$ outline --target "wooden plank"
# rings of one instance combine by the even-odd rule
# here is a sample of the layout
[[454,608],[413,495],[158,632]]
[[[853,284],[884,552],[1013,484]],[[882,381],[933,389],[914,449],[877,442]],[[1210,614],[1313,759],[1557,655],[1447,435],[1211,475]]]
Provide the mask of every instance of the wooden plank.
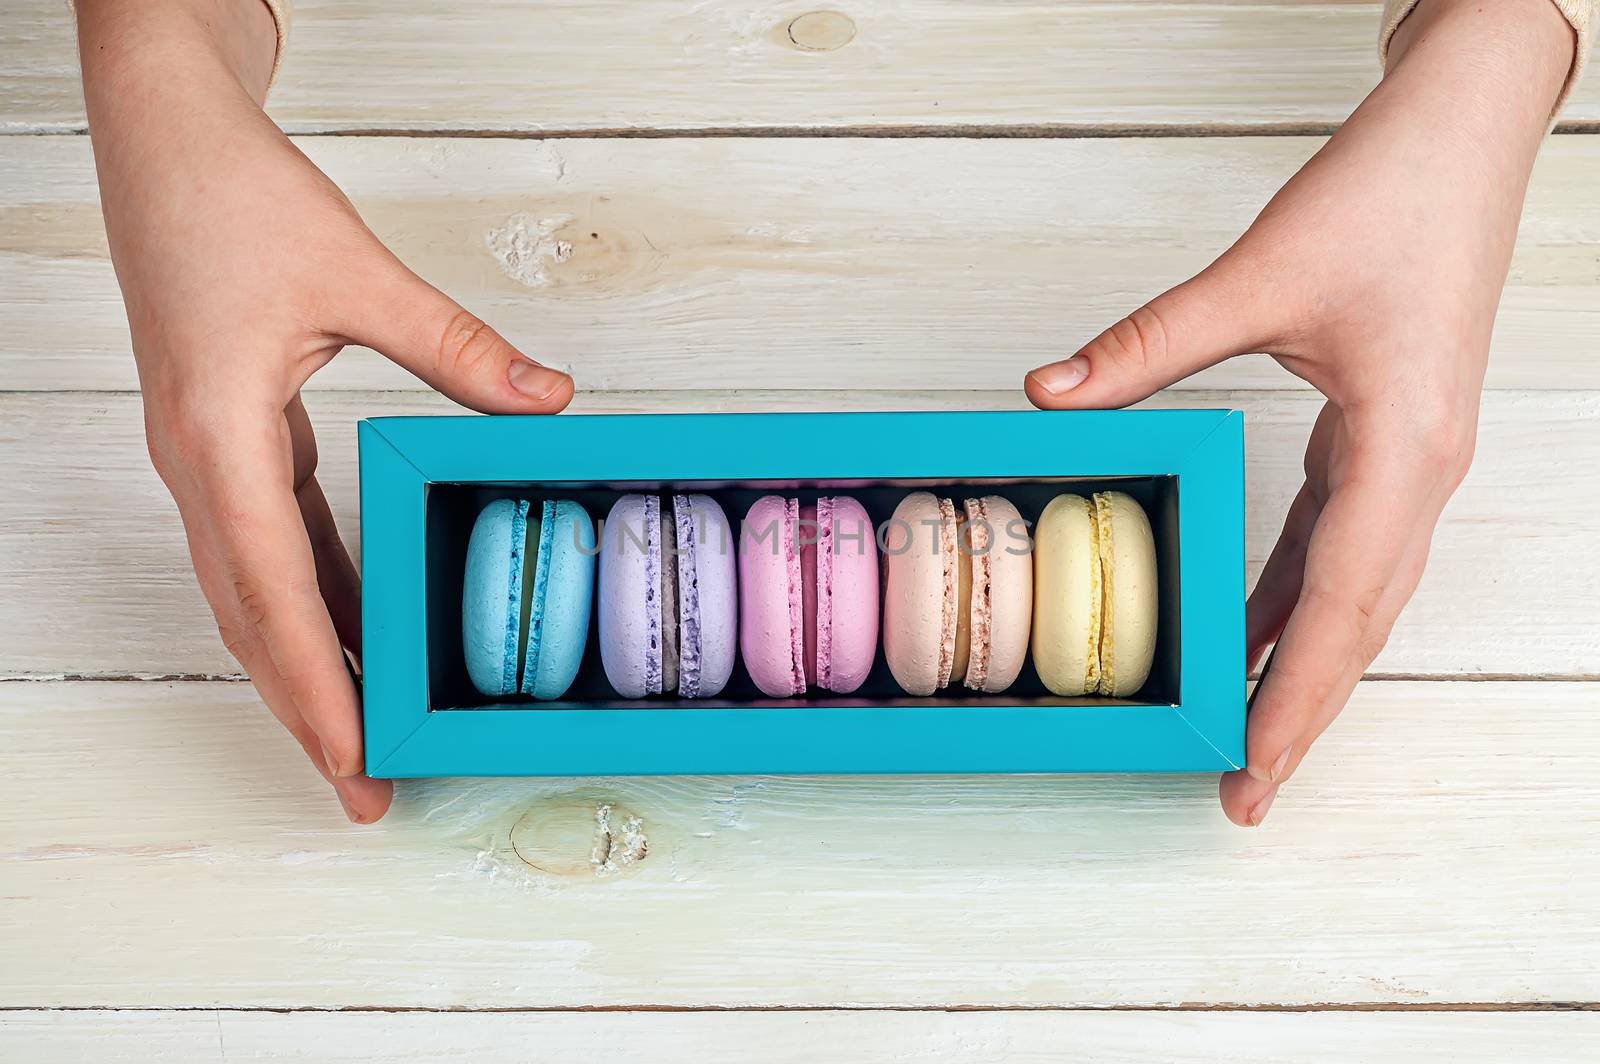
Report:
[[[1,940],[15,963],[0,965],[0,1004],[14,1006],[507,1008],[602,1006],[1032,1006],[1594,1002],[1600,999],[1600,793],[1596,683],[1369,682],[1255,832],[1226,824],[1210,777],[694,778],[402,782],[392,814],[372,830],[352,829],[303,756],[240,682],[0,682]],[[609,875],[591,862],[598,807],[639,816],[647,856]]]
[[[14,487],[0,495],[0,585],[8,588],[0,614],[0,676],[234,674],[238,667],[222,648],[193,578],[175,508],[147,463],[138,397],[122,395],[28,395],[0,395],[0,453],[5,454]],[[1600,659],[1600,563],[1592,549],[1600,502],[1576,471],[1600,467],[1600,397],[1590,393],[1492,393],[1485,402],[1476,467],[1444,516],[1424,583],[1373,669],[1379,674],[1592,676]],[[1304,393],[1184,393],[1157,404],[1242,408],[1247,416],[1247,560],[1252,583],[1274,541],[1285,509],[1301,481],[1300,458],[1319,403]],[[759,393],[586,394],[577,407],[589,411],[1007,408],[1023,405],[1016,393]],[[453,407],[435,395],[322,393],[309,402],[321,432],[321,478],[354,549],[356,483],[354,420],[369,415],[449,412]]]
[[76,1012],[24,1011],[0,1017],[0,1055],[32,1064],[172,1060],[200,1064],[242,1059],[257,1061],[391,1061],[469,1061],[475,1064],[518,1064],[582,1060],[614,1047],[632,1056],[645,1046],[654,1064],[811,1064],[822,1059],[877,1062],[985,1060],[1045,1064],[1063,1059],[1118,1060],[1160,1059],[1177,1064],[1255,1057],[1291,1064],[1343,1064],[1353,1058],[1371,1064],[1496,1064],[1525,1056],[1535,1046],[1540,1062],[1589,1064],[1600,1029],[1600,1015],[1581,1012],[1236,1013],[1024,1012],[906,1013],[902,1012],[700,1013],[275,1013],[220,1011],[160,1011]]
[[[271,110],[293,130],[365,129],[546,131],[704,128],[932,126],[1120,127],[1330,123],[1342,120],[1377,80],[1378,3],[1263,0],[1205,4],[1176,0],[1136,3],[985,3],[981,0],[855,0],[838,11],[809,3],[726,0],[687,7],[672,0],[569,0],[530,7],[517,1],[446,5],[437,0],[297,0],[294,32]],[[69,17],[54,0],[10,0],[0,36],[9,67],[0,81],[0,130],[81,130],[83,121]],[[1591,78],[1566,110],[1569,121],[1600,118],[1600,85]]]
[[[309,138],[301,144],[352,195],[376,231],[413,266],[544,360],[569,367],[585,389],[1017,388],[1027,369],[1063,355],[1145,300],[1201,268],[1237,236],[1281,183],[1321,144],[1316,138],[1073,140],[872,140],[720,139],[541,142],[388,138]],[[135,388],[123,307],[106,254],[88,142],[80,138],[0,137],[0,170],[15,176],[0,189],[0,318],[8,322],[0,389]],[[1600,201],[1594,192],[1600,137],[1556,137],[1537,168],[1488,375],[1492,388],[1600,388]],[[351,351],[317,376],[315,388],[419,388],[417,381],[369,351]],[[1301,387],[1267,358],[1232,360],[1189,381],[1189,388]]]

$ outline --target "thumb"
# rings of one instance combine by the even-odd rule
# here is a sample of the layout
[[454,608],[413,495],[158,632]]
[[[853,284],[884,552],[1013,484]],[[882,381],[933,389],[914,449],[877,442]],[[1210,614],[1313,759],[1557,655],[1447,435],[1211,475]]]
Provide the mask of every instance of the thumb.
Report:
[[1025,377],[1025,391],[1031,403],[1042,409],[1121,407],[1143,399],[1174,382],[1235,355],[1262,349],[1267,333],[1258,327],[1262,299],[1239,275],[1241,271],[1225,256],[1194,278],[1170,290],[1108,328],[1070,358],[1034,369]]
[[377,350],[459,404],[485,413],[516,414],[556,413],[567,406],[573,395],[573,381],[566,373],[542,365],[520,352],[488,325],[397,262],[375,293],[369,289],[352,310],[349,327],[343,330],[349,340]]

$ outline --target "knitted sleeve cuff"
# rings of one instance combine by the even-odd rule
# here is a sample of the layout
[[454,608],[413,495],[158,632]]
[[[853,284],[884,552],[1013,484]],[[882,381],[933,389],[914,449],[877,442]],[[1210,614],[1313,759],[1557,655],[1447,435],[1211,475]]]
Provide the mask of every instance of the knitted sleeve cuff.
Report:
[[268,85],[268,93],[275,82],[285,55],[287,39],[291,23],[292,15],[291,0],[262,0],[274,19],[276,34],[276,46],[272,69]]

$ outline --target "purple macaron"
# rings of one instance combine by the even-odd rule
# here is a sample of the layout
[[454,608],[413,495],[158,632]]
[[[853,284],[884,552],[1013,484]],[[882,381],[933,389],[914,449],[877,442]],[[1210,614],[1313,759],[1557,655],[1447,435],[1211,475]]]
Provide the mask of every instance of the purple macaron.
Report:
[[722,508],[708,496],[697,494],[666,496],[632,494],[619,497],[605,520],[601,540],[598,602],[601,655],[608,681],[626,699],[665,694],[686,698],[714,697],[725,686],[733,668],[738,639],[735,541]]

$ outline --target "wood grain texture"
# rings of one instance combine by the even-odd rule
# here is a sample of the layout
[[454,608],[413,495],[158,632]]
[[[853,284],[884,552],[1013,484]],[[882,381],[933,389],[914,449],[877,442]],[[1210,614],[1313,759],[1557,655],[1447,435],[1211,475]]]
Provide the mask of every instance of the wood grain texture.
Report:
[[1600,1014],[1576,1012],[1281,1014],[1062,1012],[875,1013],[826,1011],[796,1013],[408,1014],[205,1012],[20,1012],[0,1017],[0,1056],[33,1064],[77,1064],[179,1060],[192,1064],[250,1061],[470,1062],[474,1064],[560,1064],[615,1052],[661,1064],[811,1064],[825,1059],[865,1063],[931,1061],[1049,1064],[1065,1059],[1120,1062],[1153,1059],[1153,1046],[1168,1064],[1198,1064],[1233,1059],[1268,1059],[1286,1064],[1342,1064],[1354,1058],[1369,1064],[1501,1064],[1536,1049],[1545,1064],[1589,1064],[1600,1029]]
[[[1600,1032],[1595,1011],[1365,1011],[1487,1002],[1507,1006],[1600,1003],[1600,683],[1498,682],[1486,677],[1593,677],[1600,666],[1600,501],[1587,486],[1600,459],[1600,137],[1553,137],[1536,172],[1495,340],[1476,468],[1443,519],[1428,574],[1374,673],[1478,679],[1368,682],[1255,833],[1225,825],[1209,777],[706,778],[404,782],[384,824],[355,830],[244,682],[39,679],[235,675],[193,581],[175,511],[145,460],[125,323],[101,228],[89,145],[84,127],[69,17],[59,0],[0,0],[0,388],[0,1060],[564,1060],[613,1052],[668,1061],[1138,1058],[1408,1061],[1590,1060]],[[576,374],[582,410],[1011,408],[1022,371],[1060,355],[1215,256],[1322,141],[1311,135],[1340,121],[1377,79],[1375,2],[859,0],[833,8],[781,0],[476,0],[297,0],[298,23],[271,113],[291,131],[417,133],[299,139],[400,256],[534,353]],[[1271,546],[1318,400],[1265,358],[1208,370],[1157,404],[1242,406],[1247,415],[1250,578]],[[323,479],[347,534],[355,531],[355,418],[452,409],[372,351],[350,350],[315,380],[309,402],[323,439]],[[645,857],[611,874],[591,861],[602,804],[641,818]],[[1171,1011],[859,1012],[839,1008],[1188,1006],[1359,1008],[1352,1012]],[[273,1013],[225,1008],[636,1009],[619,1013]],[[1600,79],[1590,77],[1563,118],[1600,122]],[[649,1005],[820,1011],[664,1013]]]
[[[444,9],[439,0],[297,0],[295,26],[270,112],[290,130],[360,129],[550,131],[640,129],[896,126],[1195,126],[1330,123],[1342,120],[1377,80],[1378,3],[1260,0],[1211,4],[1173,0],[1131,3],[859,0],[837,5],[780,0],[724,0],[686,5],[669,0],[481,0]],[[57,0],[8,0],[0,40],[7,62],[0,80],[0,128],[29,131],[83,128],[69,16]],[[1566,108],[1567,120],[1600,119],[1600,83],[1591,78]]]
[[[33,395],[0,393],[0,453],[6,454],[10,489],[0,494],[0,584],[9,590],[0,609],[0,676],[234,674],[238,667],[222,648],[191,571],[176,511],[145,456],[139,398],[125,395]],[[1373,669],[1384,674],[1592,675],[1600,661],[1600,560],[1593,552],[1593,530],[1600,525],[1600,500],[1578,471],[1600,467],[1600,397],[1592,393],[1491,393],[1484,403],[1476,467],[1444,515],[1423,584]],[[1303,393],[1198,393],[1162,397],[1156,404],[1243,408],[1247,417],[1247,564],[1252,583],[1275,539],[1283,513],[1301,481],[1301,455],[1320,401]],[[1025,404],[1016,393],[759,393],[585,394],[575,409],[599,412],[716,410],[1014,408]],[[321,479],[350,543],[355,547],[356,458],[354,420],[382,414],[460,412],[434,395],[322,393],[308,401],[321,435]]]
[[[384,1007],[1133,1005],[1600,1001],[1599,731],[1593,683],[1369,682],[1282,794],[1262,830],[1234,829],[1221,818],[1212,777],[691,778],[402,782],[393,813],[373,829],[352,829],[309,764],[242,683],[0,683],[0,882],[0,943],[28,963],[0,965],[0,1003],[10,1006]],[[591,863],[600,804],[639,816],[648,853],[613,875]]]
[[[583,389],[828,388],[1017,388],[1027,369],[1065,355],[1141,303],[1208,264],[1322,142],[1315,138],[1072,140],[590,140],[559,143],[408,138],[307,138],[300,143],[355,200],[374,229],[403,259],[538,357],[570,369]],[[14,176],[0,187],[0,316],[7,324],[0,389],[129,389],[136,386],[123,309],[105,249],[89,146],[82,138],[0,137],[0,170]],[[1554,137],[1536,171],[1488,372],[1491,388],[1600,388],[1600,196],[1600,137]],[[350,351],[314,379],[313,388],[421,388],[411,376],[369,351]],[[1260,356],[1229,361],[1183,384],[1203,388],[1299,387],[1299,381]]]

